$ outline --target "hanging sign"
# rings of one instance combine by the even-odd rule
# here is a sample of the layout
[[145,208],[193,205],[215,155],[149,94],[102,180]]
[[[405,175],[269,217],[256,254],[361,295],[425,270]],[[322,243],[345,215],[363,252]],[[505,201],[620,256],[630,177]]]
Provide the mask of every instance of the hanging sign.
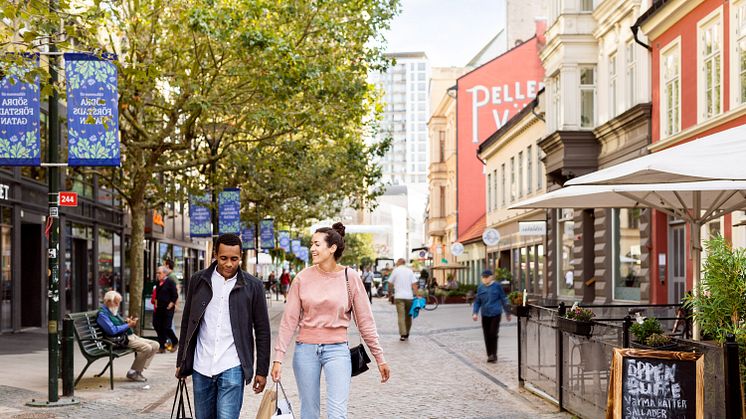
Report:
[[459,256],[463,253],[465,249],[463,245],[459,242],[454,242],[451,246],[451,253],[455,256]]
[[274,219],[264,219],[260,221],[259,227],[261,246],[262,249],[271,249],[275,248],[274,225]]
[[300,251],[301,245],[301,240],[299,239],[293,239],[291,245],[291,250],[294,255],[298,256]]
[[291,243],[290,242],[290,232],[288,231],[279,231],[278,236],[279,247],[285,251],[286,252],[290,252]]
[[681,352],[635,349],[626,349],[614,348],[611,366],[606,419],[635,418],[685,418],[700,419],[704,417],[704,355],[692,352]]
[[218,216],[218,233],[222,235],[227,233],[240,234],[240,188],[226,188],[221,192],[219,193],[218,204],[219,209]]
[[78,207],[78,194],[75,192],[59,192],[58,196],[59,200],[59,206]]
[[0,82],[0,166],[40,166],[40,90],[38,77],[33,83],[24,82],[24,77],[34,68],[38,66],[38,57],[34,57],[33,61],[24,65],[18,65],[12,64],[0,69],[5,75]]
[[302,260],[306,263],[308,263],[309,250],[307,247],[301,246],[299,250],[298,258]]
[[496,246],[499,242],[501,237],[499,233],[496,229],[492,228],[488,228],[484,230],[482,235],[482,239],[485,245],[490,246]]
[[519,236],[546,236],[546,221],[519,221]]
[[255,235],[254,232],[255,228],[253,225],[249,226],[242,222],[241,234],[242,244],[242,250],[249,250],[254,249],[254,239]]
[[120,151],[118,131],[118,94],[117,69],[112,60],[117,59],[115,54],[105,54],[100,58],[94,54],[74,53],[66,53],[64,56],[67,87],[68,165],[73,166],[120,166]]
[[190,237],[211,237],[212,233],[211,212],[209,207],[211,199],[210,194],[206,194],[202,195],[194,195],[190,196],[189,204],[190,230]]

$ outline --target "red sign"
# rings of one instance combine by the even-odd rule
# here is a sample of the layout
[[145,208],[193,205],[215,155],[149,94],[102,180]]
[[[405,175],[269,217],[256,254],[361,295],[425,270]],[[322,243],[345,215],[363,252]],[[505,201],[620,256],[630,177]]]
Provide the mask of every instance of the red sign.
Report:
[[483,173],[483,165],[476,155],[477,147],[536,97],[537,93],[543,86],[544,71],[539,58],[540,38],[534,37],[458,79],[457,108],[458,177],[457,181],[458,237],[460,237],[485,214],[485,181]]
[[79,206],[78,205],[78,194],[75,192],[59,192],[59,206],[75,207]]

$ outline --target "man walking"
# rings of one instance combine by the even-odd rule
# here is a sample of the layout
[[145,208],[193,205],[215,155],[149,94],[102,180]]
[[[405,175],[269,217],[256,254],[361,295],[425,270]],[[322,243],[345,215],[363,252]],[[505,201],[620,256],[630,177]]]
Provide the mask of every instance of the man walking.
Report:
[[[176,349],[179,341],[174,332],[173,327],[173,319],[176,305],[178,298],[178,293],[175,282],[170,278],[167,266],[159,266],[156,271],[157,281],[155,292],[155,297],[153,317],[153,325],[158,337],[159,347],[159,353],[163,353],[166,349],[173,353]],[[170,340],[170,345],[166,343]]]
[[391,273],[389,280],[389,296],[393,295],[398,315],[398,325],[400,336],[400,341],[404,341],[408,340],[411,327],[412,319],[409,314],[414,296],[418,289],[417,280],[412,270],[405,266],[406,262],[402,257],[396,261],[396,267]]
[[[487,363],[495,363],[497,360],[497,350],[499,327],[503,310],[508,310],[508,303],[507,298],[500,284],[494,281],[492,271],[488,269],[483,271],[481,280],[482,284],[479,285],[473,305],[473,320],[476,322],[481,308],[483,334],[488,357]],[[506,320],[510,321],[511,317],[508,311]]]
[[[256,366],[256,374],[253,385],[254,393],[261,393],[264,389],[269,368],[270,352],[270,332],[269,319],[261,281],[240,269],[241,257],[241,240],[236,234],[222,234],[216,241],[214,255],[216,259],[209,268],[195,273],[190,280],[181,325],[181,344],[178,352],[176,374],[178,378],[192,375],[195,401],[195,416],[200,419],[233,419],[239,417],[243,399],[244,385],[250,383]],[[254,349],[256,345],[256,365],[254,363]]]

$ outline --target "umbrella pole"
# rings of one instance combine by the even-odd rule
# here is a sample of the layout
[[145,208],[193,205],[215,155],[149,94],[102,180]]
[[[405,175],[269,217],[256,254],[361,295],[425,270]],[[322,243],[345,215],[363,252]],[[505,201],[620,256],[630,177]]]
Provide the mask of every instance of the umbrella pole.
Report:
[[[699,290],[701,263],[700,265],[701,255],[701,233],[702,223],[698,221],[694,221],[690,224],[691,228],[691,250],[693,269],[692,268],[693,276],[692,289],[693,295],[696,299],[698,296]],[[693,201],[694,207],[694,220],[700,220],[701,206],[701,193],[698,191],[694,193]],[[692,334],[693,341],[700,340],[700,326],[694,315]]]

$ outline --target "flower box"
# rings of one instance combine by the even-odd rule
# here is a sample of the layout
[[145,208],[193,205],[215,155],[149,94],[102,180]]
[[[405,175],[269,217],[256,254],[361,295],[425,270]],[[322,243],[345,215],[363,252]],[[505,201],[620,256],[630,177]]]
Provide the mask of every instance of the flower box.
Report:
[[565,332],[577,335],[584,336],[591,336],[593,328],[593,322],[591,321],[586,322],[573,320],[562,317],[557,317],[557,325],[559,329]]
[[529,315],[529,306],[517,305],[510,305],[509,308],[510,313],[518,317],[528,317]]

